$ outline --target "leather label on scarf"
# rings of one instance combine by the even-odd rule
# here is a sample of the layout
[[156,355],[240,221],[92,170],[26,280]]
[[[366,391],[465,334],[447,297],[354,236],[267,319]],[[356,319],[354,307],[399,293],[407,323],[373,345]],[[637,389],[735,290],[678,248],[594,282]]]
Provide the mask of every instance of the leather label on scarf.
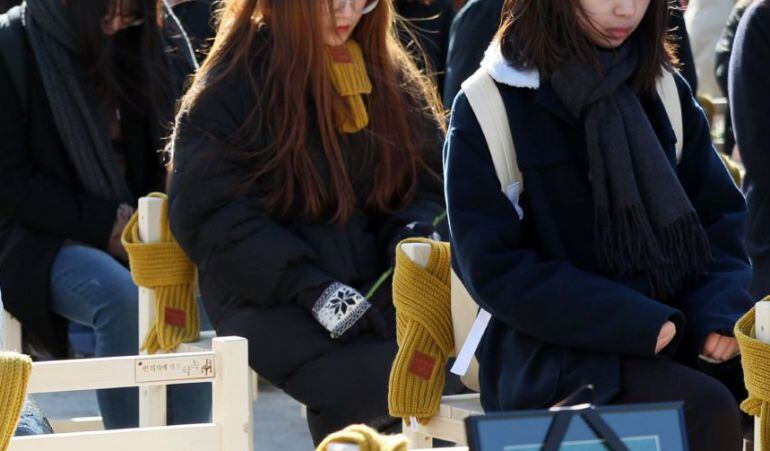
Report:
[[415,350],[412,355],[408,368],[410,373],[424,380],[429,380],[433,373],[434,368],[436,364],[436,358],[416,350]]
[[350,64],[354,62],[353,56],[351,55],[350,50],[346,47],[343,46],[339,47],[333,47],[329,48],[329,53],[332,59],[335,63]]
[[167,325],[174,326],[182,328],[186,326],[186,313],[184,310],[176,309],[170,307],[166,307],[164,312],[165,318],[165,322]]

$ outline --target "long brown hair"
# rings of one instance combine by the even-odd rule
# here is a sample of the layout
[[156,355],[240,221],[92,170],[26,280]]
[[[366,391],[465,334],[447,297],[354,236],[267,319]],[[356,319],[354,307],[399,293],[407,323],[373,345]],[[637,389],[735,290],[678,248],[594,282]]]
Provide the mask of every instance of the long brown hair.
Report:
[[[560,65],[572,58],[598,65],[595,48],[584,31],[583,23],[589,22],[579,0],[506,0],[503,9],[503,22],[497,36],[501,43],[502,53],[514,66],[537,69],[546,77],[553,73]],[[668,32],[669,0],[651,0],[645,15],[631,38],[637,40],[640,52],[639,68],[631,81],[632,86],[646,93],[654,93],[656,80],[665,66],[675,66],[677,62],[674,52],[675,46]]]
[[[341,144],[347,138],[338,133],[333,112],[337,106],[346,107],[345,101],[335,91],[326,70],[320,18],[327,6],[331,12],[332,0],[226,0],[220,12],[219,31],[210,54],[197,75],[193,86],[183,101],[182,112],[194,106],[195,100],[214,84],[222,82],[235,72],[245,73],[255,94],[259,98],[241,130],[245,142],[239,146],[250,167],[250,175],[245,185],[259,184],[268,187],[257,195],[268,212],[280,218],[290,216],[311,219],[325,218],[334,223],[341,223],[350,218],[356,206],[356,195]],[[385,212],[398,208],[415,195],[421,174],[426,171],[440,180],[440,176],[429,169],[422,148],[426,133],[414,124],[415,112],[438,133],[444,129],[437,92],[429,80],[419,71],[399,42],[394,27],[394,13],[390,1],[381,1],[374,11],[362,17],[352,36],[361,47],[374,90],[367,100],[370,122],[366,133],[373,138],[373,145],[355,151],[367,153],[364,160],[375,164],[373,187],[364,206],[368,211]],[[324,181],[308,150],[309,126],[314,122],[317,126],[323,153],[329,168],[329,179]],[[252,69],[255,61],[261,61],[262,71],[256,75]],[[265,135],[269,136],[269,143],[265,144]]]

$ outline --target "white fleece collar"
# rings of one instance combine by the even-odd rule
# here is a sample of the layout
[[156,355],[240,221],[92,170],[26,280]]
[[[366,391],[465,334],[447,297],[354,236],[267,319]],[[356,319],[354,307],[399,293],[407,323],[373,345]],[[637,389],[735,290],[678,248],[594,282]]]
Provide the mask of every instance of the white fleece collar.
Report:
[[538,89],[540,85],[540,77],[538,69],[526,70],[518,69],[510,65],[502,54],[499,41],[493,40],[485,52],[484,58],[481,63],[481,67],[486,69],[491,77],[497,82],[511,86],[523,88]]

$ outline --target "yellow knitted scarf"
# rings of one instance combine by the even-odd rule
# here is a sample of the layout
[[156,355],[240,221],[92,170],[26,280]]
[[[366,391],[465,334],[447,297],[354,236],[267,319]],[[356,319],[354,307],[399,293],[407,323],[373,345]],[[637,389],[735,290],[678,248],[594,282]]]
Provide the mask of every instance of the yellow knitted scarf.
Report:
[[162,237],[161,242],[149,244],[142,243],[139,236],[138,213],[133,215],[122,234],[122,242],[128,253],[132,277],[138,286],[155,290],[155,322],[145,339],[141,349],[153,354],[159,351],[172,352],[180,343],[196,341],[199,337],[200,321],[195,293],[196,281],[196,268],[173,237],[168,223],[168,202],[166,196],[160,193],[153,193],[148,196],[163,199],[162,218]]
[[366,66],[361,49],[355,41],[349,39],[344,45],[336,47],[327,47],[326,58],[328,68],[334,88],[346,101],[348,107],[338,107],[335,112],[339,130],[344,133],[355,133],[366,127],[369,123],[369,115],[363,98],[364,94],[372,94],[372,85],[368,75]]
[[[414,417],[422,424],[426,424],[438,411],[445,382],[444,367],[454,348],[451,312],[450,283],[450,249],[448,243],[440,243],[420,238],[403,240],[397,248],[395,273],[393,279],[393,300],[397,314],[397,339],[399,349],[392,367],[389,383],[389,411],[392,416],[405,418]],[[408,258],[401,249],[402,243],[428,243],[431,247],[430,260],[424,269]]]
[[32,362],[28,356],[10,352],[0,352],[0,450],[5,450],[14,434],[24,403]]
[[330,444],[336,443],[341,444],[353,444],[358,445],[361,451],[407,451],[408,440],[402,435],[390,436],[384,435],[380,435],[373,429],[364,425],[352,425],[341,431],[332,434],[322,441],[322,443],[317,447],[316,451],[326,451]]
[[[741,361],[743,369],[745,383],[749,396],[741,405],[741,409],[748,414],[761,418],[761,437],[762,451],[770,450],[770,345],[762,342],[755,338],[755,309],[752,309],[737,322],[734,331],[741,353]],[[768,302],[767,298],[761,302]]]

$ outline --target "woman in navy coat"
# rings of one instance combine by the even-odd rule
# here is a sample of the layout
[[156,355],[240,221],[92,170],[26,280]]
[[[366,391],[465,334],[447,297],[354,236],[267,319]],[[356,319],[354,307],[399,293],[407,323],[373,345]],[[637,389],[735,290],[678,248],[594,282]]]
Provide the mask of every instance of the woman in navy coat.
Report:
[[535,0],[507,1],[503,25],[482,62],[502,94],[523,178],[523,192],[502,192],[482,130],[462,90],[455,100],[445,150],[446,191],[455,269],[477,302],[494,316],[478,351],[482,402],[487,411],[547,407],[586,383],[596,386],[596,403],[632,403],[683,400],[691,449],[732,450],[741,447],[741,418],[736,402],[744,393],[732,325],[753,305],[746,288],[752,272],[742,243],[746,203],[713,149],[706,120],[684,80],[676,74],[684,130],[682,158],[677,162],[675,132],[655,88],[656,78],[674,66],[666,34],[667,2],[644,0],[538,0],[540,8],[527,7]]

